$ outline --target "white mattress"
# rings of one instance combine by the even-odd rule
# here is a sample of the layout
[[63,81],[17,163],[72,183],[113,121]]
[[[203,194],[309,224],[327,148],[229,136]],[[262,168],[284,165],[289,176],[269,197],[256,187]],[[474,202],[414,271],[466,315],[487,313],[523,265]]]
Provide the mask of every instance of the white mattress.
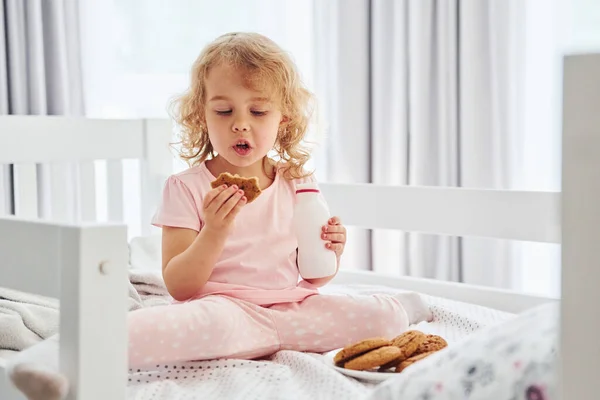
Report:
[[[324,356],[317,354],[307,354],[290,351],[280,351],[268,360],[253,361],[223,360],[204,362],[194,362],[160,365],[152,369],[131,371],[129,381],[128,398],[143,399],[285,399],[352,399],[364,397],[372,391],[374,384],[360,381],[344,376],[332,368]],[[513,315],[488,308],[427,296],[425,298],[433,308],[434,318],[433,323],[422,323],[413,327],[426,332],[438,334],[445,338],[451,345],[465,338],[471,333],[483,327],[502,322],[513,317]],[[393,293],[398,291],[389,288],[359,285],[347,286],[330,285],[321,291],[325,293]]]

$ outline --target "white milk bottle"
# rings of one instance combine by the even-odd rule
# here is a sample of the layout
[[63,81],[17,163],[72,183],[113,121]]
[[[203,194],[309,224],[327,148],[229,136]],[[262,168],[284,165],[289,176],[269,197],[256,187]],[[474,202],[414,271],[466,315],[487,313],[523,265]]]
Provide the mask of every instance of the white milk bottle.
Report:
[[337,267],[337,261],[335,252],[325,247],[326,242],[322,237],[322,227],[327,224],[330,217],[328,207],[324,199],[321,195],[317,183],[303,183],[296,186],[296,200],[293,223],[298,243],[298,264],[299,272],[303,279],[311,279],[327,277],[334,275]]

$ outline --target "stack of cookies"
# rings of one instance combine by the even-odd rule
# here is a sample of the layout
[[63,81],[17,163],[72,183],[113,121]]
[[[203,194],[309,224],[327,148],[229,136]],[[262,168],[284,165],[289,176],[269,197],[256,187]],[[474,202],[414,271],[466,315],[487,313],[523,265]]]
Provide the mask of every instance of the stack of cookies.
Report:
[[347,346],[340,350],[334,357],[335,366],[353,370],[388,372],[401,372],[406,368],[416,362],[423,359],[447,346],[447,342],[440,336],[428,334],[414,330],[410,330],[390,340],[383,338],[369,338]]

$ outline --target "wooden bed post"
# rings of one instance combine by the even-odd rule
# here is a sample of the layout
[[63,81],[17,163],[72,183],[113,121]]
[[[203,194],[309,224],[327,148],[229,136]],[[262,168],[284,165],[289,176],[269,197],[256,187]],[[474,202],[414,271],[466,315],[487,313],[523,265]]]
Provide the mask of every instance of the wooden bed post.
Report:
[[568,55],[564,60],[563,105],[562,212],[562,264],[561,349],[560,361],[561,377],[560,389],[562,399],[598,399],[597,387],[600,382],[600,342],[597,337],[600,330],[600,167],[600,54]]
[[60,246],[61,278],[60,311],[60,370],[67,376],[70,383],[69,400],[86,400],[125,399],[128,373],[127,356],[128,337],[126,320],[128,303],[128,253],[127,230],[125,226],[95,226],[85,227],[62,227]]

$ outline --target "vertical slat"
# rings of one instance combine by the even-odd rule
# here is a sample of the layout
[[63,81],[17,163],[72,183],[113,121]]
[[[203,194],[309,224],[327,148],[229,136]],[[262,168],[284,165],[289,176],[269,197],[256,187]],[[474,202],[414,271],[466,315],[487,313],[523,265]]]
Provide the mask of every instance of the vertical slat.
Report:
[[15,164],[13,168],[14,176],[14,185],[15,215],[26,218],[38,218],[38,198],[37,177],[37,173],[35,164]]
[[164,119],[147,119],[144,123],[144,134],[145,156],[140,162],[141,204],[140,203],[141,223],[141,235],[149,235],[156,231],[150,224],[151,219],[159,203],[164,183],[167,177],[174,172],[174,157],[171,151],[170,144],[173,140],[173,129],[170,120]]
[[78,165],[78,174],[77,178],[79,183],[78,187],[79,195],[78,195],[80,207],[80,217],[82,221],[97,221],[96,196],[96,174],[94,162],[83,162]]
[[94,160],[95,171],[96,193],[95,199],[96,207],[97,221],[102,222],[106,222],[108,219],[108,206],[107,171],[106,160]]
[[128,281],[127,276],[128,251],[126,226],[95,226],[82,228],[76,227],[64,227],[61,236],[61,265],[63,266],[61,275],[60,316],[60,369],[69,380],[69,393],[67,398],[71,400],[85,400],[126,399],[126,393],[128,365],[127,348],[128,343],[127,334]]
[[561,378],[561,399],[598,399],[598,368],[600,357],[600,342],[597,338],[600,330],[600,313],[597,308],[600,303],[598,248],[600,241],[600,214],[598,208],[600,198],[600,54],[567,56],[564,63],[563,99],[562,224],[562,266],[561,339],[560,366],[562,370]]
[[75,172],[71,165],[66,163],[53,163],[44,166],[48,174],[49,188],[48,194],[50,207],[50,217],[56,221],[65,221],[72,222],[76,220],[77,211],[78,205],[76,201],[76,194],[75,187],[77,183]]
[[170,119],[146,119],[143,124],[144,130],[144,155],[149,171],[152,175],[167,176],[173,172],[173,158],[170,145],[173,140],[173,130]]
[[128,183],[123,187],[123,221],[128,227],[128,239],[141,235],[140,209],[142,200],[140,182],[140,160],[123,160],[123,181]]
[[12,208],[13,207],[12,200],[13,196],[12,191],[12,173],[10,165],[0,165],[0,215],[6,215],[11,214]]
[[107,216],[109,221],[120,222],[124,219],[123,203],[124,199],[123,190],[123,164],[121,160],[107,160],[106,163],[107,191]]
[[141,167],[140,172],[141,202],[140,206],[141,228],[141,236],[147,236],[157,231],[150,224],[153,216],[159,204],[161,198],[161,194],[165,180],[159,176],[151,174],[147,161],[143,160],[139,163]]

